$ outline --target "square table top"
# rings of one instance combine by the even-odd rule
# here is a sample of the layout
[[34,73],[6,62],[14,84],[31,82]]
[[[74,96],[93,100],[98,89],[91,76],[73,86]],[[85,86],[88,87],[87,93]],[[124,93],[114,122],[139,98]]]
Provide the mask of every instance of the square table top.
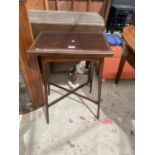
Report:
[[114,54],[113,53],[110,46],[101,33],[80,33],[60,32],[49,32],[45,31],[47,32],[41,32],[36,39],[31,47],[27,52],[27,53],[32,54],[34,54],[38,56],[51,56],[55,55],[60,56],[96,56],[98,57],[111,56]]

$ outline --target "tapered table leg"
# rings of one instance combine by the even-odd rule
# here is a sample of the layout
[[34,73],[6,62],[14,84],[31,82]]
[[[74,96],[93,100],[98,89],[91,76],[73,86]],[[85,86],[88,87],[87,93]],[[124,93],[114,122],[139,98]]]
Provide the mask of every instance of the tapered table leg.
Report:
[[50,70],[50,66],[48,62],[47,64],[47,76],[48,80],[47,78],[48,82],[48,95],[50,95],[50,83],[49,85],[50,81],[49,83]]
[[44,88],[45,100],[46,114],[46,120],[49,125],[49,116],[48,101],[48,64],[42,59],[41,63],[42,61],[42,68],[43,78]]
[[90,94],[92,91],[93,78],[94,72],[93,61],[91,61],[89,65],[90,65],[88,76],[88,79],[90,83]]
[[98,83],[98,101],[97,114],[97,119],[99,119],[100,113],[100,108],[101,96],[102,82],[103,68],[104,58],[101,58],[99,61],[99,70]]
[[115,80],[115,84],[117,84],[119,80],[122,73],[122,71],[124,67],[125,62],[127,57],[127,52],[126,47],[124,44],[122,56],[120,62],[117,74]]

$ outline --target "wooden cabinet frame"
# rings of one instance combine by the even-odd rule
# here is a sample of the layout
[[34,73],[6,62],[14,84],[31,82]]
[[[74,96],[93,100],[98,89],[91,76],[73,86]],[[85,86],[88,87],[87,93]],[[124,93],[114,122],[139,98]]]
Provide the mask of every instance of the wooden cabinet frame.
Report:
[[19,43],[20,49],[19,53],[20,61],[20,68],[22,72],[24,78],[28,91],[29,96],[32,103],[34,107],[39,107],[43,105],[44,105],[45,102],[44,97],[43,84],[41,75],[38,63],[37,57],[35,56],[27,56],[27,54],[26,52],[34,41],[28,15],[27,8],[27,2],[23,0],[20,0],[19,3]]

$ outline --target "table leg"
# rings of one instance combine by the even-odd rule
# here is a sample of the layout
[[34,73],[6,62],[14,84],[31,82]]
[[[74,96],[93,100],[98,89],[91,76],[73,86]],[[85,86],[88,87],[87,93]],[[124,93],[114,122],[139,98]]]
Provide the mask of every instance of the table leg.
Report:
[[48,95],[50,95],[50,84],[49,80],[50,72],[50,66],[48,62],[47,67],[47,76],[48,80],[47,78],[48,82]]
[[99,61],[99,69],[98,82],[98,101],[97,114],[97,119],[99,119],[100,112],[100,108],[101,96],[102,82],[103,68],[104,58],[101,58]]
[[124,44],[122,56],[120,62],[117,74],[115,80],[115,84],[117,84],[119,80],[124,66],[127,56],[126,46]]
[[90,94],[92,92],[92,88],[93,78],[94,70],[93,65],[93,61],[89,62],[89,64],[90,66],[88,76],[88,80],[90,83]]
[[46,114],[46,120],[49,125],[49,116],[48,101],[48,65],[44,60],[40,61],[42,62],[42,68],[43,78],[44,88],[45,100]]
[[50,95],[50,84],[48,82],[48,95]]

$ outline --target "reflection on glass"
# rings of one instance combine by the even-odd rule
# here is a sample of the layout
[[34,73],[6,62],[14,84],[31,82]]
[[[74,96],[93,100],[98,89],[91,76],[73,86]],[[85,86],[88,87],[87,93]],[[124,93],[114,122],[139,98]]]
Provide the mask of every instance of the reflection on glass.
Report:
[[21,72],[19,72],[19,112],[20,114],[29,112],[30,111],[33,109],[31,101],[30,101],[26,85],[24,81],[23,76]]

